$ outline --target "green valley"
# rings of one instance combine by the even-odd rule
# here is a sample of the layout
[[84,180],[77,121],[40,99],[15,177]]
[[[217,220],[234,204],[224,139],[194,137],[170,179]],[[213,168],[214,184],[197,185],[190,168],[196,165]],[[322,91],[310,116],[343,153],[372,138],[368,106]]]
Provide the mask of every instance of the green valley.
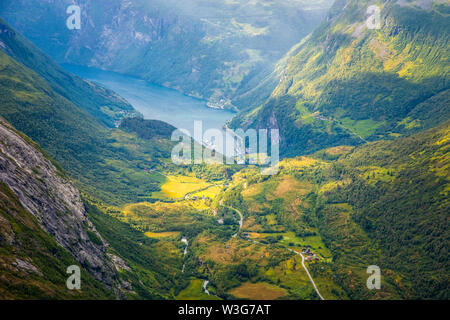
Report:
[[[448,300],[450,296],[449,231],[450,193],[449,1],[373,1],[339,0],[333,1],[273,0],[187,1],[81,1],[83,29],[59,30],[69,0],[27,4],[23,1],[0,4],[0,12],[14,28],[0,18],[0,300],[312,300]],[[236,109],[235,118],[215,129],[222,134],[227,129],[279,129],[280,143],[278,171],[268,176],[262,165],[216,163],[180,164],[173,161],[178,140],[171,138],[177,127],[159,120],[159,110],[180,119],[187,113],[178,114],[183,106],[193,114],[206,111],[208,107]],[[138,77],[202,99],[194,106],[177,95],[178,108],[170,108],[169,91],[138,87],[125,99],[109,89],[107,75],[102,85],[73,76],[51,59]],[[201,136],[186,143],[198,147],[188,157],[204,152],[221,154],[212,138]],[[277,144],[259,137],[259,150],[252,150],[251,138],[244,138],[244,160],[261,151],[265,142],[275,155]],[[69,265],[81,268],[82,288],[71,291],[66,283]],[[381,28],[370,29],[366,21],[369,4],[380,8]],[[380,288],[369,287],[371,266],[381,270]],[[151,115],[136,111],[135,104],[151,105]],[[144,88],[154,100],[147,101],[138,93]],[[33,27],[41,23],[46,33]]]

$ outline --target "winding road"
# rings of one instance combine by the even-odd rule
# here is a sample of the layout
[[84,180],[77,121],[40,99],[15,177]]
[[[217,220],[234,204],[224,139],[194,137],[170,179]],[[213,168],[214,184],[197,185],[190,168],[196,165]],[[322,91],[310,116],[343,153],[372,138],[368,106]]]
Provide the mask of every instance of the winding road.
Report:
[[[325,300],[321,294],[310,273],[308,269],[305,264],[305,258],[303,254],[297,251],[291,250],[293,249],[285,248],[288,250],[302,257],[302,265],[310,280],[316,292],[320,298],[321,300]],[[222,207],[228,208],[238,213],[240,217],[240,221],[239,223],[240,227],[238,233],[236,233],[233,237],[233,238],[237,237],[237,236],[239,232],[242,228],[244,220],[243,214],[238,210],[232,207],[224,205],[222,199],[219,203]],[[254,240],[248,239],[246,240],[248,240],[261,245],[266,245],[261,243]]]
[[220,205],[224,207],[232,210],[236,212],[240,217],[239,225],[239,229],[237,233],[232,236],[233,238],[237,237],[237,236],[239,232],[242,228],[244,220],[243,214],[238,210],[234,208],[229,206],[223,205],[223,200],[221,200],[220,203]]
[[297,251],[291,250],[293,249],[287,249],[290,251],[296,254],[301,256],[302,260],[302,265],[308,276],[316,292],[320,298],[321,300],[325,300],[319,291],[310,273],[305,264],[305,258],[303,254]]

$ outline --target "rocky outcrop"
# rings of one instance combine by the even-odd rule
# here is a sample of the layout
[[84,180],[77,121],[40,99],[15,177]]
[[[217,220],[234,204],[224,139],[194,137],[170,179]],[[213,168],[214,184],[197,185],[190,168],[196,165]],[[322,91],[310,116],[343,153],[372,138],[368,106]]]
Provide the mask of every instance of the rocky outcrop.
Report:
[[[106,253],[107,244],[102,238],[88,218],[78,190],[66,176],[63,172],[57,169],[50,159],[44,155],[40,148],[25,136],[18,132],[4,120],[0,118],[0,181],[6,184],[17,196],[22,206],[35,216],[40,226],[56,240],[58,244],[65,248],[93,277],[102,282],[109,288],[115,291],[117,297],[121,296],[119,288],[117,274],[113,265]],[[32,267],[26,262],[18,261],[16,266],[34,271]]]

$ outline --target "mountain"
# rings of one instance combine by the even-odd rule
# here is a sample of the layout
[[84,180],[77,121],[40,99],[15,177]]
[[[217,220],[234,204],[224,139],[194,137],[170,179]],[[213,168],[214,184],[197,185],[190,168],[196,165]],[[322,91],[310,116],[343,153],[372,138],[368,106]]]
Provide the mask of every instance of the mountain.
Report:
[[[154,241],[128,225],[100,211],[83,197],[59,164],[54,161],[32,140],[12,127],[9,123],[0,118],[0,271],[0,299],[7,299],[135,299],[173,299],[173,291],[183,283],[175,273],[174,266],[169,265],[166,258],[154,248]],[[81,267],[81,290],[69,291],[65,285],[69,275],[66,271],[68,267],[75,265]]]
[[[280,164],[280,174],[268,178],[251,169],[242,170],[237,178],[247,182],[243,188],[242,183],[225,198],[226,203],[241,210],[244,216],[244,226],[242,232],[248,233],[254,241],[271,243],[275,246],[287,246],[294,250],[300,246],[309,248],[320,257],[321,263],[308,265],[325,299],[448,299],[449,271],[448,250],[449,236],[449,164],[449,121],[436,128],[393,141],[379,141],[355,147],[342,146],[324,150],[310,156],[283,160]],[[367,290],[367,267],[375,265],[381,269],[382,283],[380,290]],[[292,293],[301,288],[302,283],[293,281],[294,274],[289,278],[281,281],[282,286],[289,289]],[[267,270],[263,279],[276,281]]]
[[[246,127],[277,127],[281,130],[283,158],[278,173],[268,177],[256,166],[191,165],[175,166],[170,159],[174,143],[168,140],[175,127],[160,121],[142,119],[128,103],[110,91],[70,75],[8,25],[0,20],[0,239],[0,299],[302,299],[448,299],[449,276],[448,249],[449,176],[448,61],[448,30],[443,27],[449,6],[441,1],[380,1],[382,29],[368,30],[365,21],[368,1],[337,1],[321,26],[264,73],[243,79],[244,95],[232,95],[246,106],[231,125]],[[228,1],[210,9],[204,1],[167,6],[156,2],[148,7],[137,0],[103,3],[105,12],[96,12],[97,2],[81,2],[90,9],[84,18],[95,17],[87,27],[93,36],[88,51],[71,50],[76,58],[103,59],[95,32],[104,33],[110,44],[125,44],[124,33],[113,34],[126,21],[133,26],[141,19],[168,32],[168,38],[152,33],[167,59],[200,55],[222,62],[227,60],[211,51],[168,50],[170,42],[198,47],[198,42],[180,42],[186,35],[203,37],[201,27],[213,21],[205,13],[259,7],[264,13],[276,3],[271,1]],[[22,8],[42,22],[53,37],[77,37],[72,33],[58,34],[55,19],[43,20],[43,11],[64,9],[59,15],[64,18],[65,7],[52,0],[30,4],[2,4],[2,8]],[[78,265],[82,267],[82,291],[66,290],[67,266]],[[371,290],[367,285],[369,265],[381,268],[381,289]],[[142,16],[149,12],[187,23],[184,30]],[[123,62],[121,54],[141,53],[139,48],[124,45],[124,51],[111,51],[111,61],[125,65],[135,58]],[[170,74],[171,67],[156,59],[152,65]],[[112,12],[120,14],[112,20],[117,29],[104,28]],[[228,54],[221,39],[214,50]],[[240,28],[254,33],[255,21]],[[21,19],[21,26],[35,23]],[[105,59],[94,63],[109,65]],[[200,23],[191,16],[205,18]],[[230,43],[240,43],[230,35]],[[203,85],[190,81],[186,85]],[[144,40],[142,30],[137,38]]]
[[[424,299],[448,299],[449,271],[448,257],[449,201],[449,133],[449,121],[436,128],[395,141],[385,141],[368,144],[355,149],[349,154],[338,160],[332,170],[334,176],[338,178],[337,186],[332,184],[325,191],[325,201],[319,209],[318,215],[324,227],[326,242],[338,257],[337,265],[353,265],[362,256],[379,255],[378,265],[398,288],[403,298]],[[367,236],[371,246],[378,249],[379,253],[362,250],[350,258],[337,233],[345,236],[346,230],[339,226],[339,220],[348,214]],[[349,247],[361,240],[350,237],[348,241]],[[341,273],[348,285],[350,280]],[[345,207],[341,204],[346,203],[351,206]],[[397,276],[390,274],[391,269]],[[345,267],[340,272],[345,273]]]
[[[70,30],[66,28],[66,9],[74,3],[68,0],[60,1],[33,2],[25,1],[1,2],[0,15],[41,49],[51,54],[57,62],[97,67],[139,77],[146,80],[180,90],[187,94],[207,99],[212,107],[244,107],[240,97],[270,74],[273,63],[280,59],[291,47],[309,33],[320,21],[331,4],[332,0],[293,0],[223,1],[219,0],[157,1],[131,0],[100,1],[82,0],[77,2],[81,9],[81,30]],[[272,85],[268,92],[274,89]]]
[[77,105],[81,109],[86,111],[109,127],[114,126],[114,120],[120,119],[120,112],[130,112],[134,111],[131,105],[126,101],[111,91],[81,79],[66,72],[60,67],[48,56],[38,49],[18,33],[9,27],[4,21],[0,19],[0,50],[2,51],[27,68],[31,69],[45,81],[55,93]]
[[[2,33],[0,33],[0,78],[0,114],[18,130],[25,133],[35,141],[66,169],[78,185],[90,189],[94,186],[101,199],[108,202],[135,201],[141,196],[158,190],[159,181],[147,179],[145,169],[159,164],[159,159],[170,159],[171,141],[156,137],[151,141],[142,141],[136,149],[136,141],[133,137],[118,129],[111,130],[111,124],[127,115],[136,113],[129,104],[112,92],[80,79],[62,70],[49,58],[7,25],[2,23]],[[130,173],[124,179],[122,170],[126,170]],[[124,190],[118,198],[117,193],[118,188]]]
[[[2,297],[14,299],[109,299],[115,297],[133,299],[173,299],[173,289],[183,285],[177,259],[164,257],[164,252],[155,247],[155,240],[149,238],[139,231],[98,209],[102,205],[114,205],[141,201],[160,189],[162,178],[150,176],[146,170],[168,164],[173,143],[168,140],[168,133],[173,127],[159,121],[134,119],[124,120],[124,129],[111,128],[105,122],[115,119],[102,113],[91,113],[83,107],[83,101],[100,101],[108,98],[110,105],[122,100],[109,91],[85,82],[58,68],[60,79],[74,79],[81,84],[68,88],[79,91],[87,100],[70,99],[57,92],[51,77],[46,80],[39,70],[52,70],[57,65],[3,22],[0,37],[0,113],[8,122],[2,120],[3,135],[0,140],[1,222],[2,262],[2,275],[5,270],[0,287]],[[66,270],[69,265],[82,265],[82,283],[90,292],[71,293],[65,288]],[[28,67],[16,60],[17,56],[32,57],[37,60]],[[145,126],[153,129],[151,136],[138,137]],[[130,113],[125,109],[118,113],[123,117]],[[21,271],[22,281],[14,272]],[[19,256],[17,248],[24,251]]]
[[[101,237],[87,216],[80,194],[66,175],[55,166],[53,161],[30,139],[17,131],[0,117],[0,222],[1,264],[2,276],[0,280],[0,295],[3,299],[70,298],[109,298],[114,295],[121,296],[117,275],[112,263],[106,256],[107,244]],[[72,265],[82,265],[83,290],[70,292],[66,287],[66,269]]]
[[283,152],[285,156],[311,153],[322,148],[346,144],[356,145],[369,141],[406,135],[433,127],[449,119],[449,58],[450,54],[448,14],[450,5],[445,1],[385,1],[379,5],[381,12],[381,29],[369,29],[367,25],[367,9],[372,1],[336,1],[326,19],[311,35],[294,47],[284,59],[284,71],[278,73],[280,82],[267,101],[257,108],[242,114],[235,119],[232,127],[278,127],[281,131]]

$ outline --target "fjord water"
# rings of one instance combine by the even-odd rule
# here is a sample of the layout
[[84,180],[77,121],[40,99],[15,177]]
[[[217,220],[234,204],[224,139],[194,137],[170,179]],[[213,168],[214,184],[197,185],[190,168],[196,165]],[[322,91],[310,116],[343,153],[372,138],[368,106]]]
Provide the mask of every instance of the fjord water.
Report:
[[218,110],[207,107],[206,102],[202,100],[187,96],[175,90],[156,85],[137,78],[132,77],[113,72],[105,71],[94,68],[70,65],[63,65],[64,69],[84,79],[94,82],[114,91],[127,100],[138,111],[143,114],[145,119],[152,119],[164,121],[178,128],[187,130],[193,135],[194,121],[202,121],[203,125],[203,131],[210,129],[222,129],[227,120],[233,118],[233,112],[226,110]]

